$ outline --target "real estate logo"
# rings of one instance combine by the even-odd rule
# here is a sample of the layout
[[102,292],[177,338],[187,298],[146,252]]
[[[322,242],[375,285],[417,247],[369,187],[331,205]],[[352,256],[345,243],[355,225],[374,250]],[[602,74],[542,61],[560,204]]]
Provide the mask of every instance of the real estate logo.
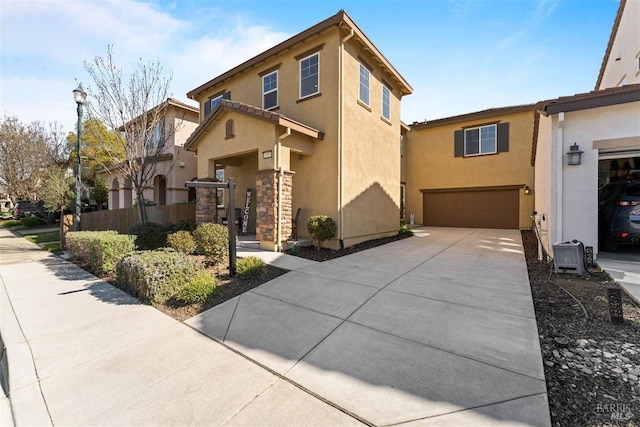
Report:
[[631,420],[634,416],[630,405],[621,403],[613,403],[609,404],[597,404],[595,413],[599,414],[604,415],[609,418],[613,421],[627,421]]

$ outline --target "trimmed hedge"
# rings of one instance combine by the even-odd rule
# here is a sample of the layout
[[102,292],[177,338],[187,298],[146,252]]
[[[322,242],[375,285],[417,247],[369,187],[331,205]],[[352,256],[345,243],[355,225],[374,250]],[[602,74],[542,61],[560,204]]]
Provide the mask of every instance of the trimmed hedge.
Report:
[[228,254],[228,228],[222,225],[211,223],[204,223],[197,227],[193,234],[196,240],[198,247],[198,252],[206,257],[208,262],[215,264],[221,263]]
[[104,273],[113,272],[117,261],[121,256],[134,250],[134,244],[131,236],[118,234],[116,231],[82,231],[78,232],[68,232],[66,239],[69,252],[72,257],[88,267],[91,273],[98,275],[102,275]]
[[169,246],[178,252],[181,252],[186,254],[190,254],[194,252],[197,246],[196,242],[194,238],[189,231],[177,231],[167,236],[167,242]]
[[167,236],[170,228],[166,225],[149,222],[143,224],[141,223],[133,225],[130,229],[129,234],[135,235],[135,244],[138,250],[154,250],[160,248],[165,247],[167,243]]
[[139,251],[130,253],[120,258],[116,266],[116,281],[118,285],[125,289],[129,288],[137,295],[140,300],[150,303],[162,303],[176,295],[179,290],[195,276],[204,272],[204,267],[197,259],[170,249],[161,249],[152,251]]
[[239,277],[247,279],[257,279],[263,277],[266,273],[266,265],[263,260],[254,256],[250,256],[238,259],[236,267],[236,272]]
[[42,224],[43,224],[43,220],[40,217],[36,216],[31,216],[29,217],[24,217],[20,219],[21,224],[25,227],[27,228],[31,228],[36,227]]

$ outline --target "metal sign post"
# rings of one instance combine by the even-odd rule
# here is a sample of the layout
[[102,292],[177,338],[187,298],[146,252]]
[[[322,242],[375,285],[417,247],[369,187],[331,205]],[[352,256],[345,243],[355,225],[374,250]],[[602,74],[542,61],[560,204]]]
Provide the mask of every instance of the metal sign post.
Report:
[[229,267],[230,275],[233,276],[236,274],[236,243],[235,220],[234,216],[235,212],[234,197],[234,192],[235,186],[234,179],[230,177],[226,183],[216,182],[207,182],[189,181],[185,182],[185,187],[190,188],[203,188],[228,189],[229,196],[228,197],[228,211],[227,218],[229,218],[228,225],[228,232],[229,240],[228,244],[229,252]]

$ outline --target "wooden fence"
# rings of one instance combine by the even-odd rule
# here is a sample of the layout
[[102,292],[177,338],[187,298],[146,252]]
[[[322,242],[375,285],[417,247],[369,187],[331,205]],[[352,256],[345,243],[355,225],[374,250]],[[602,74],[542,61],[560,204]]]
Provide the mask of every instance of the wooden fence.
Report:
[[[128,233],[132,225],[140,222],[137,207],[91,212],[81,214],[81,227],[82,231],[92,231],[115,230],[123,234]],[[148,221],[161,224],[174,224],[184,220],[195,220],[195,204],[191,203],[183,203],[164,206],[151,206],[147,207],[147,213]],[[74,215],[65,215],[65,225],[68,224],[70,230],[73,230],[73,221]]]

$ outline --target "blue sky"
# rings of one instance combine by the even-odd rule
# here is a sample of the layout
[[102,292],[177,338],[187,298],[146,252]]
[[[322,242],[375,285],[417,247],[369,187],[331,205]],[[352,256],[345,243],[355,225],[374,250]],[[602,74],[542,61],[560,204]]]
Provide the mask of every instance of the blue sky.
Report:
[[531,103],[541,100],[593,90],[618,6],[618,0],[460,0],[368,1],[274,0],[269,2],[253,0],[98,1],[94,0],[1,0],[0,8],[0,113],[16,116],[24,122],[36,120],[57,121],[69,132],[75,127],[76,113],[72,95],[77,80],[87,86],[92,84],[82,64],[106,53],[107,45],[113,45],[117,61],[126,70],[132,68],[139,59],[160,61],[167,71],[173,71],[172,96],[186,101],[186,92],[285,39],[344,9],[413,87],[415,93],[403,99],[402,118],[406,123],[441,118],[495,107]]

